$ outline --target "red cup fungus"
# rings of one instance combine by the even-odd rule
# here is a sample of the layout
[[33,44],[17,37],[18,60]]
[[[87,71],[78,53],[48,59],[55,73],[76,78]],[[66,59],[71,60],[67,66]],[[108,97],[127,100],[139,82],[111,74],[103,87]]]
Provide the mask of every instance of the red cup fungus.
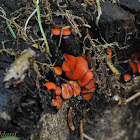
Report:
[[89,100],[93,97],[93,93],[88,93],[86,94],[82,94],[83,98],[87,100]]
[[85,75],[88,70],[88,64],[86,60],[84,59],[86,58],[80,57],[76,57],[77,62],[76,60],[76,66],[74,70],[72,71],[74,72],[67,72],[66,75],[69,79],[74,80],[78,80],[82,78],[83,78],[84,74]]
[[[58,110],[61,106],[62,99],[59,96],[57,96],[62,94],[63,99],[69,99],[73,96],[74,97],[78,96],[80,93],[81,92],[84,99],[89,100],[93,97],[93,93],[95,89],[93,72],[89,69],[87,60],[83,57],[85,57],[84,53],[83,56],[75,57],[71,55],[64,53],[65,62],[64,60],[62,66],[62,71],[60,67],[54,67],[54,71],[57,75],[61,75],[63,70],[66,74],[67,77],[72,80],[77,80],[75,81],[68,81],[68,82],[61,85],[62,89],[54,84],[55,83],[50,82],[46,82],[45,86],[50,90],[55,90],[56,97],[57,98],[52,100],[53,106],[56,106]],[[110,58],[112,54],[112,51],[109,50],[106,52],[109,52],[108,55]],[[82,91],[81,89],[82,87]]]
[[89,71],[85,74],[85,76],[79,80],[78,81],[79,85],[82,87],[86,85],[93,77],[93,72],[91,70],[87,70]]
[[138,62],[137,65],[138,72],[140,75],[140,62]]
[[57,107],[57,109],[61,108],[62,104],[62,100],[60,96],[56,96],[56,99],[52,99],[52,105]]
[[68,84],[63,84],[61,85],[62,87],[62,97],[65,99],[70,99],[72,97],[73,93],[72,87]]
[[132,78],[133,77],[129,74],[125,74],[123,77],[125,82],[127,82],[131,80]]
[[54,83],[50,82],[46,82],[45,85],[49,90],[56,90],[56,85]]
[[56,86],[55,94],[58,95],[60,95],[62,91],[60,87]]
[[137,68],[135,62],[129,62],[129,65],[133,72],[134,73],[138,72],[137,71]]
[[55,74],[60,75],[62,74],[62,69],[59,67],[54,67],[54,69],[53,70]]
[[112,53],[111,49],[107,48],[106,52],[107,52],[106,56],[110,58],[111,58],[112,54]]
[[87,89],[90,89],[94,87],[94,80],[92,78],[87,85],[85,85],[86,90]]
[[76,81],[69,81],[68,84],[72,87],[73,93],[73,97],[75,97],[79,95],[81,90],[81,89],[79,85]]
[[59,28],[54,28],[52,31],[54,35],[60,35],[61,33],[61,29]]
[[62,66],[62,70],[66,72],[73,72],[73,71],[76,67],[76,58],[74,56],[66,54],[65,52],[64,55],[63,55],[66,60],[66,62],[64,61]]
[[95,85],[94,87],[90,89],[85,89],[87,88],[82,89],[81,93],[87,93],[94,92],[95,88]]
[[69,36],[71,33],[71,29],[70,28],[68,29],[63,29],[62,35],[67,36]]

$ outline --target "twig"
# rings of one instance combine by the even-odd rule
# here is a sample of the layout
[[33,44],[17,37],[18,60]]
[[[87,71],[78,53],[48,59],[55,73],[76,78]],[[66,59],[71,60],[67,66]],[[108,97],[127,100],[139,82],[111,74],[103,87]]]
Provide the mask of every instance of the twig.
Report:
[[84,140],[83,135],[83,120],[81,120],[80,123],[80,140]]
[[[74,20],[74,19],[78,19],[84,24],[85,24],[82,18],[77,16],[75,16],[71,14],[70,15],[68,11],[65,13],[61,7],[60,2],[62,1],[60,0],[57,1],[57,7],[58,5],[59,9],[62,13],[60,13],[60,15],[65,16],[65,17],[72,27],[76,34],[78,34],[80,38],[82,36],[80,32],[79,31],[78,26]],[[59,13],[56,13],[57,16]]]
[[96,19],[96,25],[98,26],[99,21],[100,17],[102,14],[102,13],[99,0],[96,0],[97,6],[98,10],[97,8],[98,15]]
[[84,133],[83,134],[84,138],[85,138],[89,140],[95,140],[95,139],[88,136]]
[[140,96],[140,92],[137,92],[137,93],[127,99],[126,102],[127,103],[133,100],[139,96]]
[[25,33],[26,32],[27,26],[29,21],[37,11],[37,7],[31,14],[26,21],[24,28]]
[[[31,14],[28,18],[25,24],[24,30],[25,30],[26,33],[27,26],[29,21],[32,17],[37,11],[37,7]],[[40,3],[39,2],[39,0],[36,0],[36,4]]]

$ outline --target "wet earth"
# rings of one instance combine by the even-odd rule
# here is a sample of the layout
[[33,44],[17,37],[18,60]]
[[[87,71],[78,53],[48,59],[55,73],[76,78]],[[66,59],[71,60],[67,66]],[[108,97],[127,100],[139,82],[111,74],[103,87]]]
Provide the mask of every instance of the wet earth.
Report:
[[[86,139],[101,140],[136,140],[140,139],[140,97],[137,98],[127,103],[127,99],[140,91],[140,75],[138,72],[134,73],[128,64],[132,59],[130,54],[135,53],[138,58],[137,62],[140,62],[140,2],[137,0],[124,0],[119,2],[107,1],[98,3],[98,1],[82,0],[73,1],[75,0],[41,0],[39,4],[40,8],[41,18],[43,28],[48,41],[51,57],[47,52],[38,23],[37,14],[33,15],[27,24],[26,35],[24,29],[27,20],[36,7],[32,0],[7,0],[9,1],[1,0],[0,3],[0,58],[0,132],[13,133],[22,140],[82,140]],[[62,106],[59,110],[52,106],[52,101],[55,97],[54,91],[49,91],[44,85],[45,82],[50,81],[56,83],[57,86],[61,86],[64,81],[69,80],[63,71],[62,76],[58,76],[52,71],[52,67],[57,66],[61,67],[64,60],[63,54],[67,53],[74,56],[81,56],[83,51],[87,58],[92,58],[88,65],[92,68],[95,79],[95,83],[96,89],[91,100],[87,101],[80,94],[78,97],[67,100],[63,99]],[[36,56],[35,60],[28,70],[24,74],[26,75],[24,80],[16,86],[12,86],[7,89],[4,85],[3,80],[6,74],[6,69],[9,69],[11,63],[18,58],[23,51],[29,47],[36,52]],[[56,27],[61,27],[70,26],[71,30],[75,26],[75,22],[78,27],[78,33],[74,30],[70,36],[56,36],[52,34],[52,29]],[[114,71],[110,70],[105,57],[107,47],[111,49],[113,53],[111,60],[115,69]],[[68,121],[68,112],[70,107],[72,107],[72,120],[75,128],[74,132],[69,126]],[[132,80],[128,82],[124,82],[123,75],[128,73],[132,76]],[[16,36],[16,38],[13,37],[6,23],[7,18]],[[115,70],[119,71],[120,75],[120,78],[115,77]],[[66,10],[70,13],[72,20],[65,14]]]

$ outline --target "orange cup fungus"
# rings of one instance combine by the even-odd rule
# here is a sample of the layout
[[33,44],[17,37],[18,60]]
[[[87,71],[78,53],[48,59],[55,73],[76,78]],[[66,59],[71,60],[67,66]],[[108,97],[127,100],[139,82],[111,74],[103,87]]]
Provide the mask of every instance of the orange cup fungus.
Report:
[[60,95],[62,91],[60,87],[56,86],[55,94],[58,95]]
[[129,74],[125,74],[123,77],[125,82],[127,82],[131,80],[132,78],[133,77]]
[[95,86],[94,86],[90,89],[85,89],[87,88],[82,89],[81,93],[87,93],[94,92],[95,88]]
[[71,33],[71,29],[70,28],[68,29],[63,29],[62,35],[67,36],[69,36]]
[[88,70],[88,64],[86,60],[84,59],[86,58],[80,57],[76,57],[76,65],[75,69],[71,72],[66,72],[66,76],[70,79],[74,80],[78,80],[82,78],[83,78],[83,77],[86,73]]
[[46,82],[45,85],[49,90],[54,90],[56,95],[60,95],[61,93],[61,88],[55,85],[54,83],[50,82]]
[[79,85],[82,87],[86,85],[93,77],[93,73],[90,69],[85,75],[84,77],[79,80],[78,81]]
[[137,68],[135,62],[129,62],[129,65],[133,72],[134,73],[138,72],[137,71]]
[[55,74],[60,75],[62,74],[62,69],[59,67],[54,67],[54,69],[53,70]]
[[63,55],[66,60],[66,61],[63,62],[62,66],[62,70],[66,72],[71,72],[75,69],[76,65],[77,61],[76,63],[76,58],[74,56],[70,55],[69,55],[65,53],[64,55]]
[[136,54],[134,53],[132,53],[131,56],[132,59],[136,61],[138,60],[138,58]]
[[107,52],[106,56],[110,58],[111,58],[112,54],[112,53],[111,49],[107,48],[106,52]]
[[64,55],[63,55],[66,61],[63,61],[62,67],[62,71],[59,67],[54,67],[54,71],[57,75],[61,75],[63,69],[64,73],[65,72],[67,77],[71,80],[77,80],[75,81],[68,81],[68,82],[61,85],[62,89],[61,88],[56,86],[55,84],[51,82],[47,82],[45,85],[48,89],[53,90],[55,90],[56,97],[57,98],[52,100],[53,106],[56,106],[58,110],[61,106],[62,99],[57,95],[60,95],[62,91],[62,95],[63,99],[69,99],[73,96],[74,97],[78,96],[80,93],[81,92],[84,99],[89,100],[93,97],[93,93],[95,89],[93,72],[89,69],[88,64],[88,63],[84,57],[83,56],[75,57],[71,55],[65,53]]
[[[94,83],[95,79],[93,73],[89,68],[88,66],[88,62],[85,58],[85,56],[83,53],[82,56],[76,57],[73,56],[65,53],[64,55],[65,61],[63,61],[62,68],[62,70],[61,69],[61,68],[57,67],[54,68],[54,72],[58,75],[61,75],[63,70],[66,74],[67,77],[71,80],[76,80],[74,81],[69,81],[66,83],[61,85],[62,87],[62,97],[65,99],[70,99],[72,96],[75,97],[82,93],[83,98],[87,100],[89,100],[93,97],[93,93],[95,90],[95,85]],[[53,106],[56,106],[58,110],[61,106],[62,99],[57,95],[60,95],[61,93],[61,88],[56,86],[54,83],[48,82],[45,85],[48,89],[53,90],[55,90],[56,97],[57,98],[52,100]],[[140,73],[140,62],[137,62],[138,61],[137,55],[133,54],[131,56],[132,59],[136,61],[136,62],[136,63],[132,61],[133,62],[129,62],[129,65],[133,72],[134,73]],[[126,82],[130,81],[132,78],[132,76],[128,74],[125,74],[123,77]],[[106,52],[107,52],[106,57],[111,58],[112,54],[112,53],[111,49],[107,49]],[[66,31],[65,29],[64,31]],[[135,64],[137,63],[137,65]]]
[[[140,62],[138,62],[138,58],[136,54],[132,53],[131,58],[134,60],[130,62],[129,61],[129,65],[133,72],[133,73],[137,73],[137,71],[140,75]],[[134,61],[134,62],[133,63],[133,61]]]
[[56,90],[56,85],[54,83],[50,82],[46,82],[45,85],[49,90]]
[[85,87],[86,89],[90,89],[94,87],[94,79],[91,79],[89,83],[85,85]]
[[57,109],[61,108],[62,104],[62,100],[60,96],[56,96],[56,99],[52,99],[52,104],[54,107],[55,105]]
[[60,35],[61,31],[61,29],[59,28],[54,28],[52,31],[54,35]]
[[75,97],[79,95],[81,90],[81,89],[79,85],[76,81],[69,81],[68,84],[72,87],[73,93],[73,97]]
[[83,98],[87,100],[89,100],[93,97],[93,93],[88,93],[86,94],[82,94]]
[[[52,33],[53,31],[53,34],[57,36],[61,34],[61,28],[53,28]],[[69,36],[71,33],[71,29],[69,28],[67,29],[63,29],[62,34],[62,35],[67,36]]]
[[[132,61],[128,63],[129,66],[134,74],[139,73],[140,75],[140,61],[139,63],[138,58],[136,54],[134,53],[132,53],[131,56]],[[129,74],[125,74],[123,77],[124,81],[127,82],[131,80],[132,78],[133,77]]]
[[63,84],[61,85],[62,87],[62,97],[65,99],[70,99],[72,97],[73,93],[72,87],[68,84]]
[[[89,93],[90,91],[90,94],[89,95],[92,99],[93,94],[91,97],[92,92],[91,94],[92,91],[93,93],[95,89],[94,80],[93,72],[88,68],[88,63],[84,57],[83,56],[75,57],[71,55],[65,53],[64,56],[66,60],[67,61],[64,61],[62,66],[62,70],[65,71],[67,77],[72,80],[77,80],[77,82],[75,81],[69,81],[68,83],[71,87],[73,92],[73,96],[75,97],[80,94],[80,90],[82,93],[86,94],[84,93]],[[82,96],[85,97],[86,99],[87,101],[87,97],[86,95]],[[83,88],[82,91],[81,91],[81,87]],[[63,90],[62,93],[63,95]]]
[[138,62],[137,65],[138,72],[140,75],[140,62]]

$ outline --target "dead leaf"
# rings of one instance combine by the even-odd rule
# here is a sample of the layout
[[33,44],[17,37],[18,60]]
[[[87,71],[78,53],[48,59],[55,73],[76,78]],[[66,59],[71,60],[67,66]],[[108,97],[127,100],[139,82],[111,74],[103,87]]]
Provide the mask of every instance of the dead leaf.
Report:
[[75,127],[72,120],[72,107],[70,107],[68,114],[68,124],[72,131],[76,130],[75,129]]

